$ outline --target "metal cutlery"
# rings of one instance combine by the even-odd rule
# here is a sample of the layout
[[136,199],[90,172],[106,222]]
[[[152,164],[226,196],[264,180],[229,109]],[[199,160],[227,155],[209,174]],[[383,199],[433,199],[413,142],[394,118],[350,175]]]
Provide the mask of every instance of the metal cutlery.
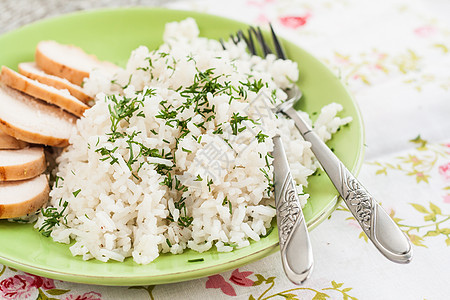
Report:
[[288,278],[295,284],[300,284],[306,280],[312,272],[313,266],[313,256],[311,244],[305,220],[298,197],[295,183],[292,177],[283,145],[280,136],[276,135],[273,139],[274,147],[272,154],[274,158],[273,164],[274,168],[274,187],[277,218],[277,223],[279,234],[279,240],[281,256],[284,270]]
[[[301,92],[296,85],[290,90],[286,91],[289,99],[274,109],[275,113],[281,113],[293,119],[297,128],[305,140],[310,142],[312,151],[327,174],[351,212],[362,228],[365,233],[375,246],[385,257],[394,262],[399,263],[408,263],[412,257],[412,248],[409,239],[399,228],[382,207],[378,204],[374,198],[351,173],[328,147],[302,118],[293,107],[294,103],[300,100],[301,96]],[[246,37],[242,31],[237,32],[236,36],[231,36],[234,43],[244,40],[251,54],[257,55],[256,47],[253,38],[254,35],[262,50],[264,56],[273,52],[265,41],[261,29],[250,27]],[[277,57],[281,59],[287,59],[279,39],[270,25],[272,38]],[[306,255],[308,261],[309,253],[307,252],[302,254]],[[300,262],[300,265],[305,263]]]

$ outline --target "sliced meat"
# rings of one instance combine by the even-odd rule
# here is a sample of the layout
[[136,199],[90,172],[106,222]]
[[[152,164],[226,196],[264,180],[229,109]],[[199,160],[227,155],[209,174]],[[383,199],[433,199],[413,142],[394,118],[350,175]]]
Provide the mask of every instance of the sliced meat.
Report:
[[7,134],[0,130],[0,149],[21,149],[27,147],[29,144],[23,141],[18,140],[15,138]]
[[56,76],[52,75],[46,73],[41,69],[33,62],[25,62],[18,65],[19,72],[23,75],[31,79],[37,80],[41,83],[51,86],[58,89],[67,89],[70,93],[73,96],[81,101],[86,104],[93,98],[86,94],[80,86],[73,84],[67,80]]
[[21,217],[33,213],[43,206],[47,202],[50,190],[47,177],[47,176],[43,174],[31,179],[19,181],[4,182],[0,182],[0,219]]
[[46,85],[22,75],[5,66],[2,66],[1,73],[1,80],[4,84],[37,98],[58,106],[71,113],[77,116],[82,116],[85,110],[89,108],[87,105],[71,95],[68,90],[59,90],[53,87]]
[[17,150],[0,150],[0,181],[9,181],[29,179],[37,176],[43,173],[46,168],[46,160],[43,147],[31,147]]
[[117,73],[118,67],[112,63],[98,60],[94,55],[90,55],[84,52],[81,48],[71,45],[60,44],[55,41],[40,41],[36,48],[35,58],[37,66],[47,73],[53,75],[64,78],[77,85],[82,85],[84,78],[89,77],[90,72],[95,69],[102,69],[110,73]]
[[55,106],[47,104],[32,97],[5,86],[0,86],[0,130],[13,137],[26,142],[54,146],[68,146],[70,134],[75,126],[77,118]]

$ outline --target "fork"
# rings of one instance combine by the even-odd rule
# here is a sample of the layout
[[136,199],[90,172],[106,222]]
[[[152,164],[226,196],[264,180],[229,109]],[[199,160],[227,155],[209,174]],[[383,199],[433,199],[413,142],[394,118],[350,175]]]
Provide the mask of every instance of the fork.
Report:
[[[375,247],[388,259],[397,263],[409,263],[412,257],[412,248],[408,238],[368,191],[344,165],[338,158],[318,136],[312,129],[310,125],[306,122],[302,118],[293,107],[294,103],[300,100],[302,94],[296,85],[288,93],[288,99],[283,103],[274,108],[274,112],[283,114],[294,120],[296,126],[299,131],[305,140],[311,142],[311,149],[349,209]],[[234,43],[239,43],[242,39],[246,44],[250,54],[257,55],[256,47],[254,41],[253,36],[255,36],[265,56],[272,52],[266,41],[260,28],[249,27],[247,38],[241,30],[237,32],[236,36],[230,37]],[[276,55],[280,59],[286,59],[285,53],[277,36],[274,31],[273,27],[269,24]]]
[[[253,39],[253,35],[255,36],[263,52],[264,57],[269,54],[273,54],[273,52],[266,42],[261,30],[260,27],[255,28],[250,26],[248,30],[248,37],[245,36],[242,30],[240,30],[234,35],[230,35],[230,38],[234,44],[238,44],[239,42],[244,41],[247,46],[248,51],[253,55],[257,55],[257,48]],[[289,88],[284,90],[287,94],[287,98],[284,103],[288,103],[288,102],[293,104],[297,101],[302,97],[302,93],[297,85],[293,85],[293,86]],[[273,41],[274,43],[276,55],[279,59],[287,59],[285,52],[280,43],[278,37],[277,37],[271,24],[269,24]],[[221,39],[219,39],[223,49],[226,50],[225,42]],[[275,113],[281,112],[279,108],[274,110]]]
[[[272,153],[273,157],[274,177],[273,181],[274,185],[274,193],[278,230],[280,251],[283,268],[288,279],[295,284],[299,285],[309,278],[313,270],[314,264],[313,253],[308,230],[299,199],[295,181],[293,179],[282,141],[280,135],[273,136],[273,149]],[[256,52],[252,37],[248,40],[240,30],[237,37],[231,36],[232,41],[237,44],[241,39],[245,40],[251,53],[255,56]],[[293,100],[301,98],[301,93],[297,87],[289,97]],[[262,97],[267,104],[271,101],[265,93],[259,93],[257,97]],[[271,53],[269,47],[264,47],[264,55]],[[251,30],[256,33],[256,29],[252,28],[249,31],[251,35]],[[222,47],[226,48],[221,39]],[[279,51],[283,51],[280,47]]]

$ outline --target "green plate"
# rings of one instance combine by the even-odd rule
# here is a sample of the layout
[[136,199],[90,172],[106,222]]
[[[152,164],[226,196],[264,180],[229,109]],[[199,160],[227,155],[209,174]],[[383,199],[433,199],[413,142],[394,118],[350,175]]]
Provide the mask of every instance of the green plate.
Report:
[[[219,273],[260,259],[278,250],[278,232],[274,229],[269,236],[244,248],[228,253],[219,253],[213,250],[203,253],[188,251],[180,255],[164,254],[148,265],[139,265],[128,259],[124,262],[113,262],[104,263],[94,260],[84,261],[79,257],[72,257],[68,245],[55,243],[49,238],[45,238],[28,224],[18,224],[0,220],[0,262],[15,268],[34,274],[62,280],[91,284],[114,285],[138,285],[159,284],[193,279]],[[201,13],[151,8],[135,8],[131,9],[106,10],[78,13],[42,21],[3,35],[0,39],[0,64],[16,69],[18,63],[33,60],[35,46],[40,40],[53,39],[59,42],[73,44],[83,48],[86,52],[96,54],[99,58],[112,61],[122,66],[126,63],[131,51],[140,45],[145,45],[152,49],[157,48],[162,42],[162,35],[165,23],[192,17],[198,22],[201,36],[212,38],[226,37],[239,29],[247,28],[247,24]],[[303,99],[298,108],[311,113],[319,111],[322,106],[331,102],[341,103],[344,109],[341,116],[353,116],[353,122],[338,132],[329,145],[348,168],[354,172],[358,172],[362,161],[363,151],[363,127],[358,108],[339,79],[314,57],[288,41],[284,41],[288,57],[299,63],[300,79],[298,84],[303,92]],[[334,210],[338,201],[337,193],[325,173],[319,172],[311,178],[307,191],[311,196],[304,210],[306,220],[310,229],[316,226]],[[199,258],[204,258],[199,262],[187,262]]]

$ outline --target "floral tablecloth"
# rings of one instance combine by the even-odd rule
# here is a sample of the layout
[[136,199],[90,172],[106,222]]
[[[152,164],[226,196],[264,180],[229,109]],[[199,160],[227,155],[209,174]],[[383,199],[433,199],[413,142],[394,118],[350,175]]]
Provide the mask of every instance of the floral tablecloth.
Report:
[[[39,277],[0,265],[0,299],[69,299],[86,300],[109,299],[381,299],[450,299],[450,23],[450,2],[443,0],[314,0],[229,0],[225,1],[159,1],[159,4],[172,8],[200,11],[220,15],[258,25],[270,21],[280,34],[312,53],[331,68],[349,88],[360,108],[365,125],[366,135],[365,162],[358,177],[410,238],[414,246],[414,260],[408,265],[396,265],[382,257],[369,242],[347,209],[343,205],[311,233],[315,262],[315,269],[310,279],[300,286],[293,285],[284,275],[278,253],[228,272],[187,282],[154,286],[124,287],[110,287],[78,284]],[[126,1],[95,1],[95,7],[122,5]],[[76,7],[74,0],[71,4],[72,10],[89,7],[89,1],[78,1],[85,6]],[[60,2],[52,14],[69,11]],[[7,1],[10,9],[27,1]],[[8,11],[3,10],[0,22],[8,22]],[[44,5],[45,1],[29,1],[30,6]],[[141,1],[133,1],[127,4],[147,4]]]

